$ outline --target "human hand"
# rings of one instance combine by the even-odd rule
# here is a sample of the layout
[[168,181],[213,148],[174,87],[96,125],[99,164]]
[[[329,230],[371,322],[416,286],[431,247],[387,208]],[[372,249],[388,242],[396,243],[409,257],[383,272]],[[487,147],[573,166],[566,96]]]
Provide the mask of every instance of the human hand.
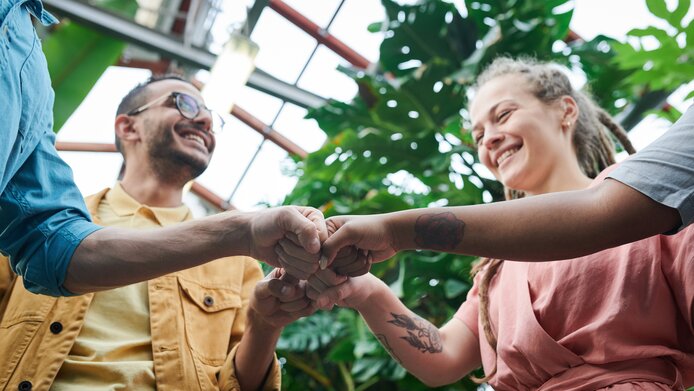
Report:
[[367,254],[369,268],[372,262],[380,262],[393,256],[397,251],[394,242],[394,237],[386,223],[383,215],[369,215],[367,216],[337,216],[326,220],[327,229],[331,234],[323,243],[321,252],[320,265],[321,269],[331,266],[340,251],[347,247],[352,246]]
[[309,277],[306,294],[308,298],[314,301],[317,308],[325,310],[329,310],[335,305],[357,309],[362,304],[367,301],[376,286],[374,282],[375,277],[371,274],[367,274],[357,277],[352,277],[340,276],[330,269],[325,269],[317,272]]
[[279,329],[298,319],[312,314],[316,310],[311,301],[306,295],[306,281],[299,281],[286,274],[284,270],[277,268],[271,271],[266,277],[257,284],[249,303],[249,319],[254,322],[261,322],[265,325]]
[[249,232],[249,255],[274,267],[282,266],[274,249],[278,242],[285,238],[290,238],[309,254],[314,254],[318,256],[322,242],[327,238],[327,230],[323,215],[319,210],[309,207],[285,206],[256,212],[251,216]]
[[[314,254],[309,253],[297,243],[296,239],[289,238],[280,240],[275,248],[280,264],[291,276],[305,280],[318,270],[320,253]],[[371,263],[367,252],[363,251],[358,251],[354,246],[349,246],[341,249],[337,254],[330,268],[338,274],[346,276],[357,276],[365,274],[369,271]]]

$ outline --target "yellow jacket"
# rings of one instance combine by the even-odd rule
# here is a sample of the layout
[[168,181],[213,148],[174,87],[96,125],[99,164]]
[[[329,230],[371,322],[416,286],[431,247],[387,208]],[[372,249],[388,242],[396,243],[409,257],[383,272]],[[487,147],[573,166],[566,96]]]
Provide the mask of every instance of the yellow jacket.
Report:
[[[150,319],[154,367],[158,390],[240,390],[234,373],[233,358],[245,327],[247,306],[256,282],[263,277],[257,261],[247,257],[231,257],[219,259],[197,267],[163,276],[149,281]],[[0,260],[0,390],[48,390],[80,331],[93,294],[70,297],[54,297],[32,294],[24,288],[21,278],[10,272],[8,260]],[[265,381],[264,390],[279,390],[281,385],[279,365],[276,359]],[[109,189],[86,198],[87,206],[96,224],[100,223],[96,213],[99,204]]]

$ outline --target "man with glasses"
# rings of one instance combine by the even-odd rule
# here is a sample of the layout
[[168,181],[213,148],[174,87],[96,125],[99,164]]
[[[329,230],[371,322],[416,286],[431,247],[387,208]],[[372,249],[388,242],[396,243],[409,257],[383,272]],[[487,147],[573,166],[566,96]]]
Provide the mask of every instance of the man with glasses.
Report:
[[[275,269],[264,279],[258,262],[250,257],[238,256],[215,260],[205,264],[143,282],[74,297],[55,297],[32,294],[23,287],[21,276],[6,287],[6,306],[0,333],[0,350],[5,376],[0,375],[0,389],[15,389],[90,390],[119,388],[132,390],[159,389],[201,390],[206,389],[278,390],[280,386],[279,366],[274,357],[274,348],[283,326],[314,311],[305,294],[305,283],[289,282],[281,269]],[[177,77],[151,78],[132,90],[119,105],[115,122],[116,143],[126,162],[123,178],[113,186],[85,199],[94,221],[103,225],[148,229],[177,224],[191,219],[190,210],[182,204],[183,186],[206,169],[215,148],[213,113],[203,107],[201,96],[195,87]],[[169,263],[164,254],[156,263]],[[133,259],[144,268],[148,266],[142,260]]]
[[[296,235],[307,250],[317,254],[320,247],[319,234],[326,235],[322,214],[313,208],[285,207],[252,213],[230,212],[164,229],[142,233],[123,228],[102,229],[91,222],[82,198],[73,181],[71,170],[59,157],[54,146],[52,112],[54,96],[41,47],[33,27],[31,16],[48,25],[58,21],[43,9],[40,0],[0,0],[0,253],[8,255],[14,271],[23,276],[26,287],[33,292],[51,295],[69,295],[90,292],[129,284],[202,264],[213,259],[231,255],[249,255],[273,265],[280,266],[273,246],[286,235]],[[196,109],[177,97],[173,97],[183,115],[191,116]]]

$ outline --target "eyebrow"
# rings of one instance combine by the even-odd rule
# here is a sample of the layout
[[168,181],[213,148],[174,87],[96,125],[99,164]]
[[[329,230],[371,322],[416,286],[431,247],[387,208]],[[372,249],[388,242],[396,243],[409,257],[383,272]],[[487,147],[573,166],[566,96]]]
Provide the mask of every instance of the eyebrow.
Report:
[[[505,99],[500,101],[495,104],[488,110],[487,115],[488,116],[496,110],[499,105],[506,102],[513,102],[513,100],[511,99]],[[480,125],[481,124],[477,123],[472,125],[472,130],[473,132],[477,130],[479,130]]]

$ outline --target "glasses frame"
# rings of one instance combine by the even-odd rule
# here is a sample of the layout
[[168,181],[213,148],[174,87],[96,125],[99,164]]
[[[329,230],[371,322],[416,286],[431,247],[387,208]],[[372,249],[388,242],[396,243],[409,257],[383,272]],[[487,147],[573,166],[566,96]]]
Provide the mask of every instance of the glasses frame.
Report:
[[[128,112],[127,115],[132,116],[140,114],[160,102],[165,101],[169,98],[173,97],[174,106],[182,117],[192,120],[198,117],[203,109],[207,110],[210,114],[214,124],[214,119],[217,118],[219,122],[219,130],[215,130],[213,125],[209,131],[214,134],[218,133],[223,130],[226,122],[220,114],[204,105],[202,105],[192,96],[186,93],[174,91],[157,98],[139,107]],[[195,103],[196,111],[194,115],[190,116],[186,115],[182,109],[179,100],[183,96],[188,97]]]

